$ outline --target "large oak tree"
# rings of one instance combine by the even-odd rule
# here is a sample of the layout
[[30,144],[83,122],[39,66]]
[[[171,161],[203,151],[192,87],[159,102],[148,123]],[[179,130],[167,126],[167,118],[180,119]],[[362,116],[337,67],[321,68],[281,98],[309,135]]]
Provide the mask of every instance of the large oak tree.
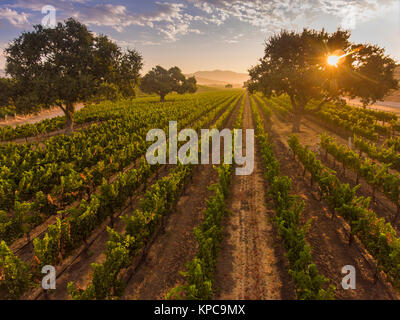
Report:
[[66,115],[66,128],[68,133],[73,127],[73,116],[76,102],[84,101],[97,94],[108,84],[113,84],[126,96],[134,93],[133,88],[139,81],[139,73],[142,67],[142,56],[135,51],[122,52],[120,48],[106,36],[102,35],[96,36],[88,30],[86,26],[71,18],[63,23],[59,23],[55,28],[46,28],[37,24],[32,32],[25,32],[11,43],[6,50],[7,63],[6,72],[17,82],[20,96],[25,92],[35,93],[36,97],[48,107],[58,105]]
[[196,92],[197,88],[197,82],[195,77],[186,78],[178,67],[173,67],[167,70],[160,66],[157,66],[151,70],[141,79],[141,83],[140,88],[145,93],[152,94],[154,93],[160,96],[160,100],[161,102],[165,101],[165,97],[168,93],[175,92],[181,94],[188,93],[192,93]]
[[[333,102],[344,103],[343,97],[360,98],[365,106],[383,98],[389,91],[398,87],[398,83],[394,78],[394,72],[396,65],[395,61],[384,53],[384,49],[368,44],[364,45],[350,42],[350,32],[339,30],[329,35],[325,30],[320,31],[304,29],[301,33],[285,31],[271,37],[265,44],[265,53],[259,64],[249,70],[251,79],[248,84],[249,91],[261,91],[265,96],[287,94],[290,98],[293,109],[293,132],[299,132],[301,122],[307,103],[314,99],[320,101],[319,105],[314,111],[319,110],[326,102]],[[327,58],[331,56],[343,57],[339,59],[337,65],[329,65]]]

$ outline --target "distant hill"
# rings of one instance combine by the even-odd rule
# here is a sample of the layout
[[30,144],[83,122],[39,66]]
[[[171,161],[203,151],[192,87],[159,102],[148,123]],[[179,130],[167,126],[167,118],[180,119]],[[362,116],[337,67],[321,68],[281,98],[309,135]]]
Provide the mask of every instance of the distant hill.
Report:
[[238,73],[231,71],[213,70],[215,71],[199,71],[185,76],[195,76],[199,85],[218,86],[224,86],[231,83],[234,87],[242,87],[244,82],[249,79],[249,75],[244,73]]
[[195,76],[198,85],[213,86],[224,86],[229,83],[228,82],[213,80],[200,77],[196,76]]

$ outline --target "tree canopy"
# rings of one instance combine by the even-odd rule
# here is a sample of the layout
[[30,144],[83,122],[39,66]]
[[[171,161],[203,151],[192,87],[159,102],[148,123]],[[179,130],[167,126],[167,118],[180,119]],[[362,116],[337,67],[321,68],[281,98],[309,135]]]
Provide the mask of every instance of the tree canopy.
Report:
[[257,65],[249,70],[250,78],[248,88],[250,92],[260,91],[266,96],[286,94],[290,97],[294,115],[293,131],[297,133],[300,129],[301,118],[308,102],[314,99],[320,101],[318,109],[328,102],[344,103],[343,97],[358,98],[366,105],[381,99],[391,90],[397,88],[398,84],[394,77],[396,64],[394,60],[385,54],[385,50],[375,45],[351,43],[349,39],[352,34],[348,31],[338,30],[330,35],[324,30],[319,31],[305,29],[301,32],[294,32],[284,31],[271,37],[265,44],[264,56]]
[[71,18],[63,23],[58,23],[55,28],[45,28],[41,25],[35,25],[33,32],[23,32],[6,50],[6,72],[17,82],[16,97],[23,97],[25,93],[35,97],[27,108],[35,108],[38,103],[46,107],[57,105],[64,111],[67,121],[67,131],[72,130],[73,122],[74,105],[79,101],[84,101],[101,92],[106,87],[119,90],[124,97],[134,94],[133,88],[139,82],[139,73],[142,67],[142,56],[135,50],[122,52],[120,48],[106,36],[102,35],[96,36],[81,23]]
[[186,78],[178,67],[173,67],[167,70],[160,66],[157,66],[150,71],[141,79],[141,83],[140,88],[145,93],[152,94],[154,93],[160,96],[160,101],[165,101],[165,97],[168,93],[175,92],[180,94],[189,93],[195,93],[197,89],[197,82],[195,77]]

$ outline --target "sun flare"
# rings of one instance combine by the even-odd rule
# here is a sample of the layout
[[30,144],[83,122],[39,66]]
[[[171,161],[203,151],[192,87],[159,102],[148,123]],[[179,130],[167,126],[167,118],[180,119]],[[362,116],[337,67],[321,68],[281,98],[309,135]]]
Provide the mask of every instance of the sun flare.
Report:
[[338,65],[338,61],[339,63],[340,58],[339,56],[331,55],[333,56],[329,56],[327,60],[327,61],[329,65],[337,67]]

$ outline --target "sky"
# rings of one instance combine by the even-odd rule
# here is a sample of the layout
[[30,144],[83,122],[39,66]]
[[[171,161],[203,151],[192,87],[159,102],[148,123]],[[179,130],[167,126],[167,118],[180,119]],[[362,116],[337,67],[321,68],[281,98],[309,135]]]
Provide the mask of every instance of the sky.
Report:
[[[60,22],[70,17],[75,18],[88,26],[90,30],[98,34],[106,34],[123,48],[136,49],[142,53],[144,60],[144,73],[156,65],[167,67],[178,66],[186,73],[208,70],[228,70],[244,73],[263,56],[264,43],[273,34],[283,29],[301,30],[305,27],[316,29],[324,28],[331,33],[339,27],[352,30],[352,41],[359,43],[373,43],[385,48],[387,53],[400,63],[400,0],[203,0],[125,0],[107,1],[85,0],[18,0],[12,1],[0,0],[0,49],[4,48],[24,31],[30,31],[35,24]],[[0,59],[0,69],[4,69],[5,59],[1,50]]]

